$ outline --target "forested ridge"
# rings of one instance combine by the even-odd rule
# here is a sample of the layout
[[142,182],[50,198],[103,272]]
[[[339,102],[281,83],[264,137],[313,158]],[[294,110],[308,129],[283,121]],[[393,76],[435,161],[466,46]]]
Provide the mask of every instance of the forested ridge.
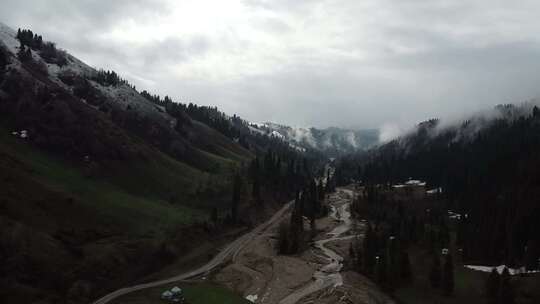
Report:
[[459,223],[458,240],[463,248],[465,261],[519,266],[526,265],[531,268],[538,267],[540,232],[540,205],[538,201],[540,190],[540,117],[539,107],[525,104],[521,106],[503,105],[496,107],[497,116],[493,118],[473,117],[457,126],[439,127],[440,120],[434,119],[422,123],[410,134],[392,141],[363,155],[342,160],[340,174],[341,181],[351,178],[362,181],[366,185],[391,185],[406,181],[410,178],[425,180],[429,188],[442,188],[441,199],[447,204],[447,208],[466,216]]

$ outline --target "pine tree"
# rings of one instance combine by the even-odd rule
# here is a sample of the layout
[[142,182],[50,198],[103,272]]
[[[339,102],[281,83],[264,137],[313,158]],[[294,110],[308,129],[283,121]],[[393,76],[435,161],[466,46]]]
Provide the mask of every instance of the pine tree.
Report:
[[400,259],[400,269],[401,273],[400,275],[402,280],[404,280],[411,281],[413,278],[412,274],[411,265],[408,252],[406,250],[402,250],[401,252]]
[[301,196],[297,191],[294,207],[291,215],[290,220],[288,235],[289,248],[286,253],[297,253],[301,247],[300,244],[303,237],[304,230],[303,223],[303,217],[302,213],[305,197],[304,192]]
[[383,256],[379,256],[377,260],[377,265],[376,278],[378,285],[386,289],[388,286],[388,279],[387,275],[388,275],[387,263],[387,259]]
[[356,267],[357,271],[361,273],[364,272],[364,259],[362,247],[360,241],[357,241],[356,250],[355,249],[356,259]]
[[17,54],[17,56],[21,62],[26,62],[31,60],[32,58],[32,54],[30,48],[28,48],[21,44],[21,46]]
[[364,273],[368,276],[373,275],[374,271],[374,266],[376,262],[375,255],[376,257],[376,246],[375,242],[376,242],[374,233],[372,227],[370,223],[368,223],[363,243],[364,251],[363,249],[364,257]]
[[352,269],[356,269],[357,264],[357,260],[356,255],[354,242],[351,242],[349,245],[349,264],[354,268]]
[[441,273],[441,269],[440,260],[438,256],[434,255],[431,269],[429,277],[432,288],[436,288],[440,287]]
[[526,270],[538,270],[539,265],[538,260],[539,262],[540,253],[540,249],[537,242],[534,240],[528,240],[525,255],[525,264]]
[[[4,69],[8,62],[7,60],[7,56],[6,55],[2,49],[0,49],[0,73]],[[1,82],[1,77],[0,80]]]
[[282,222],[279,227],[278,242],[278,252],[281,254],[288,254],[291,246],[290,244],[289,233],[289,227],[286,222]]
[[538,106],[534,106],[533,109],[533,113],[532,111],[533,117],[540,117],[540,108],[539,110]]
[[234,178],[233,185],[233,190],[231,206],[231,219],[233,223],[237,223],[238,219],[238,208],[240,203],[241,191],[242,183],[240,175],[237,173]]
[[251,163],[249,171],[250,171],[250,174],[253,181],[252,188],[252,196],[254,200],[257,204],[261,204],[261,188],[260,181],[261,175],[258,157],[255,157]]
[[310,222],[311,238],[314,238],[316,235],[317,230],[316,227],[315,211],[313,210],[311,210],[310,215]]
[[497,303],[502,304],[513,304],[515,301],[515,295],[513,286],[511,282],[511,277],[508,268],[505,267],[501,275],[500,280],[499,288],[498,299]]
[[40,35],[38,36],[37,37],[36,43],[39,49],[40,48],[43,46],[43,39],[41,35]]
[[325,197],[325,190],[324,185],[322,181],[321,180],[318,184],[318,200],[321,202],[323,202]]
[[442,282],[443,291],[446,296],[449,296],[453,294],[454,290],[454,272],[452,255],[451,254],[447,254],[446,256],[443,273]]
[[254,200],[257,204],[261,204],[262,200],[261,199],[260,180],[260,177],[261,176],[258,175],[254,176],[252,188],[252,195]]
[[499,292],[499,288],[500,276],[496,269],[497,268],[493,268],[490,274],[486,280],[485,295],[486,293],[487,303],[490,304],[496,304]]
[[213,224],[217,224],[218,220],[218,211],[216,207],[213,207],[212,209],[211,216],[211,220]]
[[400,263],[398,263],[399,254],[399,244],[397,239],[393,236],[387,238],[387,248],[386,252],[387,266],[387,290],[391,292],[397,287],[399,280],[401,271],[400,270]]

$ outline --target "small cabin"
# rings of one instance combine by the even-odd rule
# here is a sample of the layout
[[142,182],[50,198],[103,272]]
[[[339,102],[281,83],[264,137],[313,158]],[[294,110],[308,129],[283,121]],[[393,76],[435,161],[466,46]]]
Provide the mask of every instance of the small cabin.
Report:
[[392,190],[395,199],[404,201],[412,199],[416,199],[417,200],[425,198],[426,194],[426,182],[411,179],[406,182],[402,184],[396,184],[392,186]]
[[181,304],[185,302],[182,289],[176,286],[169,290],[165,290],[161,295],[161,299],[167,302],[174,303],[179,303]]

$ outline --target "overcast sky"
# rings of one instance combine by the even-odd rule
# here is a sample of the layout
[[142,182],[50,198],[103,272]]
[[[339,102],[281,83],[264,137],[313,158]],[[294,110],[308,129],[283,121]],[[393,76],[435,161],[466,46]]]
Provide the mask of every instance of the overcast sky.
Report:
[[446,117],[459,115],[501,103],[520,102],[540,95],[540,1],[534,0],[447,0],[357,0],[343,1],[275,0],[216,1],[154,0],[1,0],[0,21],[14,27],[31,28],[94,67],[113,69],[142,89],[169,96],[178,101],[217,106],[230,114],[235,113],[252,121],[272,121],[298,126],[385,127],[392,130],[432,117]]

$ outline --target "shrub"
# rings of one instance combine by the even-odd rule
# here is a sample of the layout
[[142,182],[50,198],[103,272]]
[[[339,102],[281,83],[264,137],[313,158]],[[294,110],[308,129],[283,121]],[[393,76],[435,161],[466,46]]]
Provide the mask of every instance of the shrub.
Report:
[[67,56],[65,52],[65,51],[57,49],[54,43],[50,42],[45,42],[42,46],[40,52],[41,57],[48,63],[55,64],[62,66],[67,64]]

